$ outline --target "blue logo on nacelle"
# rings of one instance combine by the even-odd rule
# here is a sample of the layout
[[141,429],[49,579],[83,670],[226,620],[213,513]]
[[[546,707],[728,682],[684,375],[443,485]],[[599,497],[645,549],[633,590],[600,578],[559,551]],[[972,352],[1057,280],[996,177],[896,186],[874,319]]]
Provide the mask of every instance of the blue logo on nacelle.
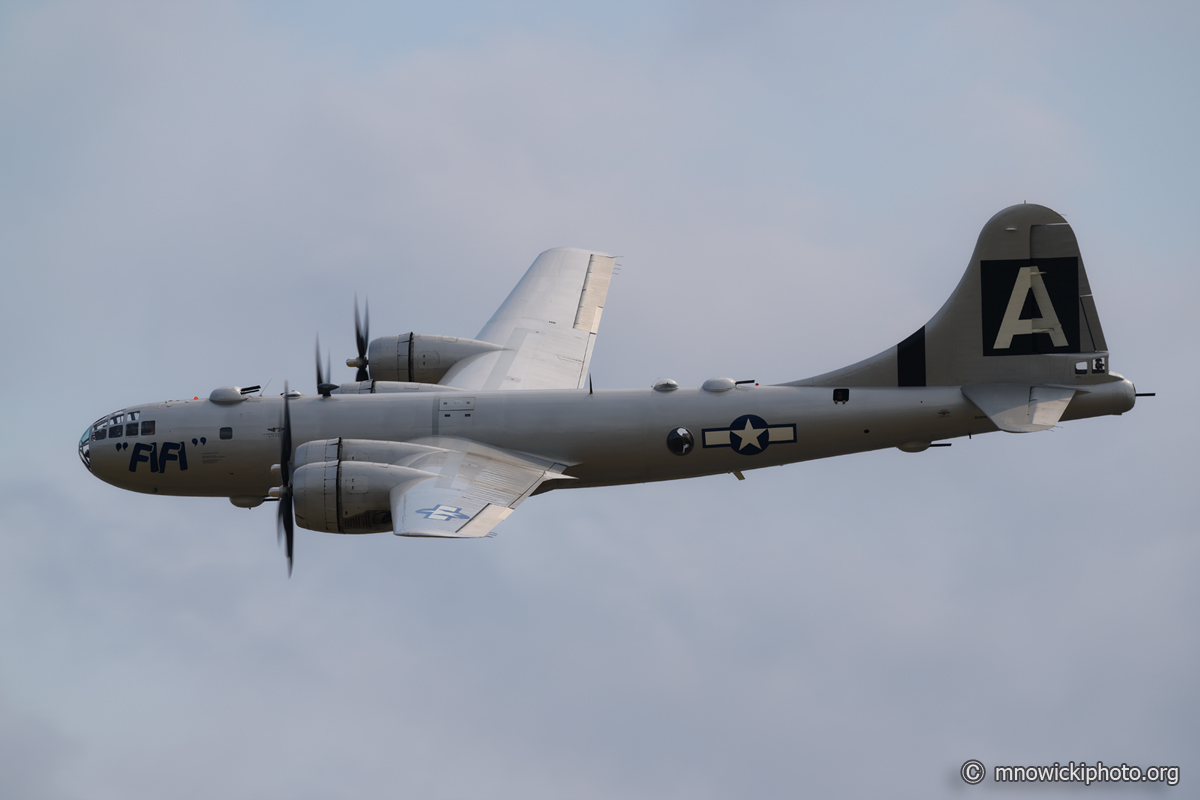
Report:
[[416,510],[416,513],[424,515],[426,519],[442,521],[446,521],[454,519],[470,519],[468,515],[462,513],[462,507],[452,507],[440,504],[434,507]]

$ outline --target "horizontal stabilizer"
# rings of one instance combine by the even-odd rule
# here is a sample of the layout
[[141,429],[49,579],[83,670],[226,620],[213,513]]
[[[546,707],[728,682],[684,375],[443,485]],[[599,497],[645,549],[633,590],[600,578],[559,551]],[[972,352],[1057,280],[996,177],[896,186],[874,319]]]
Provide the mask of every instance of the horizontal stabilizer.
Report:
[[1046,430],[1054,427],[1063,415],[1076,390],[1072,388],[1052,386],[1032,386],[1017,384],[976,384],[962,387],[962,393],[973,403],[1001,430],[1016,433]]

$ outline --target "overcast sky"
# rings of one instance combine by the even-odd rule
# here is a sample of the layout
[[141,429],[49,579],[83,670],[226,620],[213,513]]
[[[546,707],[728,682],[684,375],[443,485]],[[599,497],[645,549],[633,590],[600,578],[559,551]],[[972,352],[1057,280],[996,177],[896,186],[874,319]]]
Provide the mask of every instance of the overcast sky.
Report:
[[[16,798],[622,798],[1045,796],[1051,789],[963,785],[958,766],[1079,761],[1181,766],[1180,798],[1200,781],[1199,355],[1200,7],[1193,3],[297,3],[11,3],[0,5],[0,338],[8,444],[0,461],[0,795]],[[75,457],[77,437],[99,416],[129,405],[255,383],[313,391],[312,340],[318,332],[338,362],[353,355],[353,296],[370,297],[372,332],[474,336],[539,252],[563,244],[621,253],[592,366],[596,388],[643,387],[664,376],[692,386],[714,375],[781,383],[874,355],[924,324],[953,289],[989,216],[1025,199],[1055,208],[1075,226],[1116,369],[1148,392],[1132,412],[1029,435],[993,434],[921,454],[883,452],[684,482],[549,493],[526,503],[485,542],[449,542],[298,532],[292,580],[275,542],[274,506],[238,510],[224,500],[137,496],[94,480]]]

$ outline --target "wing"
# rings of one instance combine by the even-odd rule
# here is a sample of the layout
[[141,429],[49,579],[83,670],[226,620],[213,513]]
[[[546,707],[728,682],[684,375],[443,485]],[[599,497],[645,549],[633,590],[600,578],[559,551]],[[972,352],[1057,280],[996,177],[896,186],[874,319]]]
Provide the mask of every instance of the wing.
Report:
[[581,388],[585,382],[594,344],[613,271],[615,256],[573,248],[557,248],[541,253],[476,339],[504,346],[504,350],[479,354],[456,363],[443,377],[440,384],[471,390],[553,389]]
[[464,538],[487,536],[497,524],[509,516],[515,507],[547,480],[572,479],[558,471],[563,465],[457,438],[436,437],[421,440],[419,444],[432,445],[427,450],[403,459],[404,466],[436,474],[428,479],[398,485],[391,491],[390,500],[395,535]]

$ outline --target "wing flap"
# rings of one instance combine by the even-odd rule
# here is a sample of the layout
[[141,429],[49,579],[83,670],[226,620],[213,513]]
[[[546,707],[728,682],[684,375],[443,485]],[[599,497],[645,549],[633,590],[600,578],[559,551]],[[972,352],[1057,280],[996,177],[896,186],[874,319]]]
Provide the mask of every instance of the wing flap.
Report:
[[458,530],[458,536],[472,537],[488,536],[492,529],[511,514],[513,509],[495,504],[489,504]]

